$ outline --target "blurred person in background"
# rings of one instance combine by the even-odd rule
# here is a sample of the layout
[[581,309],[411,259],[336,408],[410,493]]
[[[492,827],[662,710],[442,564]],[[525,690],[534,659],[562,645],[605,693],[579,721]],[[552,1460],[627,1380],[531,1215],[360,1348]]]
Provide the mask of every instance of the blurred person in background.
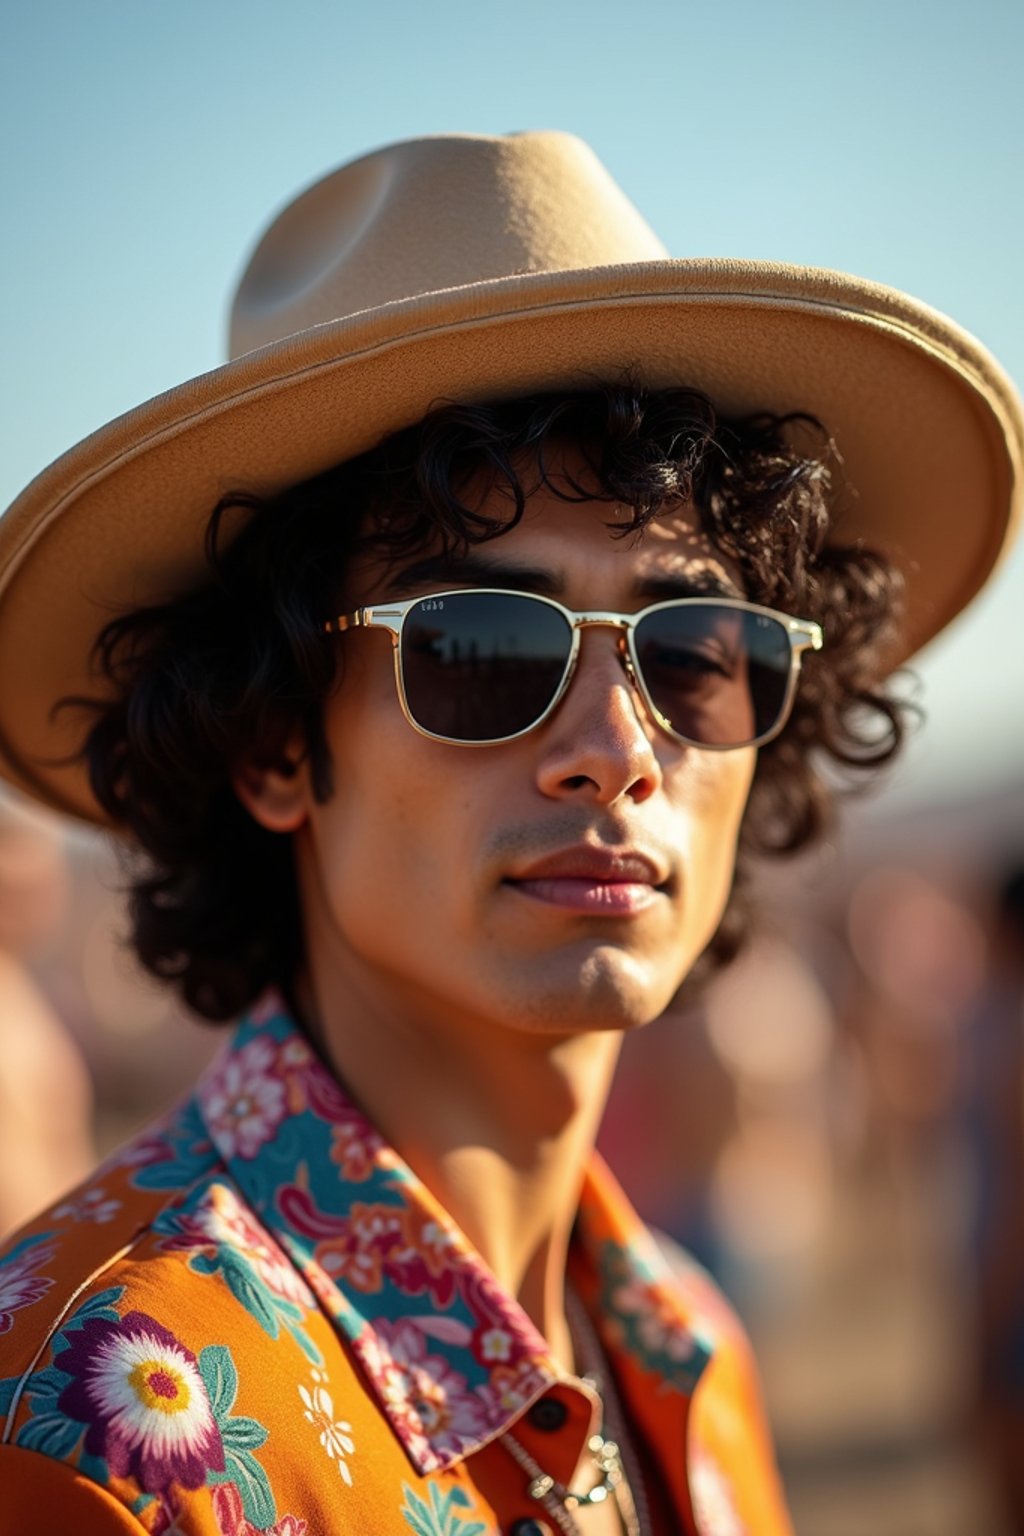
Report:
[[0,803],[0,1235],[8,1232],[87,1174],[95,1159],[91,1135],[92,1094],[89,1076],[79,1050],[25,963],[33,951],[59,926],[66,898],[67,872],[58,834],[5,797]]
[[988,972],[985,983],[967,1017],[964,1104],[973,1163],[972,1242],[977,1308],[977,1409],[984,1442],[1014,1530],[1024,1530],[1024,863],[1006,873],[994,895],[989,924]]
[[726,964],[743,940],[750,855],[805,847],[826,826],[831,799],[819,763],[873,770],[899,749],[903,717],[884,680],[978,591],[1005,545],[1018,494],[1024,427],[1013,389],[975,341],[913,300],[850,277],[754,262],[674,261],[587,148],[566,134],[412,140],[340,168],[285,209],[257,246],[234,304],[234,361],[101,431],[40,476],[0,524],[0,644],[33,661],[0,692],[4,771],[43,800],[119,829],[129,842],[134,947],[145,964],[210,1020],[244,1020],[187,1101],[104,1168],[102,1225],[91,1185],[21,1230],[0,1262],[6,1336],[0,1348],[0,1531],[21,1530],[44,1503],[55,1531],[416,1532],[420,1536],[789,1532],[746,1337],[706,1275],[660,1254],[592,1147],[622,1038],[662,1014],[694,967]]

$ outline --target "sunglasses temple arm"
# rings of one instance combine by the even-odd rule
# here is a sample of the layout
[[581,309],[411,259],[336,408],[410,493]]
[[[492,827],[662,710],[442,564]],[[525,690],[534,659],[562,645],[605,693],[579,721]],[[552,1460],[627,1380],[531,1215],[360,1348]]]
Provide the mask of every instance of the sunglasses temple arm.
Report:
[[404,610],[376,610],[369,608],[361,608],[350,614],[340,616],[324,623],[324,632],[336,634],[359,628],[379,628],[387,630],[397,642],[404,614]]
[[822,649],[823,643],[823,633],[820,625],[812,621],[792,623],[789,632],[791,647],[798,656],[808,650],[816,651]]

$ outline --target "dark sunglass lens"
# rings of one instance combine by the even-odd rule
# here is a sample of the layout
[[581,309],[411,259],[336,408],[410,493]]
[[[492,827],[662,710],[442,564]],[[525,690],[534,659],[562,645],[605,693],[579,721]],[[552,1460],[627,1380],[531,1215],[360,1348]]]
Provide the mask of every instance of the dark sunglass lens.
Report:
[[635,638],[640,668],[653,703],[672,728],[689,741],[715,747],[740,746],[760,738],[777,724],[785,704],[791,663],[791,646],[786,628],[774,618],[721,604],[710,603],[656,611],[639,623]]
[[542,716],[559,690],[571,648],[572,632],[567,620],[555,609],[535,599],[517,594],[459,592],[422,600],[407,615],[403,631],[401,658],[407,707],[418,725],[433,734],[468,743],[497,740],[526,730]]

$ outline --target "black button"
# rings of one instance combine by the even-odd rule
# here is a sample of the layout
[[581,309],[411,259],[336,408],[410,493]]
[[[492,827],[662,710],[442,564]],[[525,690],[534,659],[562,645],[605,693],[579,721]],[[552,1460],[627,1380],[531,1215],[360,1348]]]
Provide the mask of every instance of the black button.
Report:
[[568,1417],[568,1410],[564,1402],[557,1398],[546,1397],[537,1401],[529,1410],[527,1416],[529,1421],[534,1428],[547,1432],[557,1431],[563,1427]]
[[548,1525],[531,1518],[526,1518],[516,1521],[509,1530],[509,1536],[550,1536],[550,1531]]

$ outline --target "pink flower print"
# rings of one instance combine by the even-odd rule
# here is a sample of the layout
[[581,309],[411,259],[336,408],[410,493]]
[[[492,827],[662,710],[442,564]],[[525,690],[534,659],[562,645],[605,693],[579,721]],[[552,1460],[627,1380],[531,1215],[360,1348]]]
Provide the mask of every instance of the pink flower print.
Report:
[[434,1218],[423,1222],[418,1235],[420,1248],[430,1265],[432,1272],[437,1273],[451,1266],[457,1253],[457,1245],[453,1233]]
[[169,1250],[189,1250],[204,1249],[212,1253],[225,1248],[241,1255],[273,1294],[304,1307],[312,1305],[312,1297],[302,1278],[281,1248],[241,1202],[233,1189],[225,1184],[216,1183],[211,1185],[194,1211],[175,1218],[175,1236],[165,1240],[163,1246]]
[[[295,1184],[280,1187],[277,1196],[278,1207],[287,1224],[301,1235],[314,1241],[314,1258],[321,1274],[315,1268],[310,1271],[309,1281],[312,1288],[327,1304],[332,1311],[337,1299],[332,1294],[330,1282],[344,1277],[364,1291],[380,1290],[381,1274],[380,1254],[360,1253],[349,1219],[320,1210],[309,1191]],[[325,1284],[321,1276],[330,1277]]]
[[423,1466],[449,1451],[458,1454],[479,1443],[488,1431],[487,1415],[482,1400],[469,1388],[465,1377],[452,1368],[445,1357],[430,1352],[427,1335],[409,1318],[394,1324],[379,1318],[355,1343],[356,1349],[400,1437]]
[[343,1267],[331,1262],[330,1244],[321,1261],[332,1275],[343,1275],[347,1281],[365,1293],[378,1292],[381,1288],[384,1263],[389,1252],[402,1243],[403,1236],[401,1219],[403,1212],[393,1207],[370,1204],[354,1203],[347,1222]]
[[276,1071],[285,1085],[287,1110],[290,1115],[301,1115],[309,1107],[306,1083],[313,1065],[313,1058],[307,1042],[300,1035],[292,1035],[284,1041],[278,1053]]
[[343,1280],[366,1294],[380,1292],[386,1259],[394,1249],[407,1247],[403,1208],[385,1205],[354,1203],[347,1217],[339,1217],[320,1210],[308,1191],[296,1185],[287,1185],[278,1192],[278,1206],[288,1224],[302,1235],[315,1241],[315,1260],[322,1270],[334,1280]]
[[524,1313],[510,1307],[508,1298],[493,1276],[481,1266],[462,1273],[460,1287],[463,1297],[476,1321],[472,1342],[473,1353],[482,1365],[490,1365],[499,1360],[520,1370],[526,1368],[532,1370],[538,1360],[547,1360],[548,1350],[546,1343]]
[[66,1335],[67,1345],[54,1362],[73,1378],[59,1395],[59,1411],[88,1426],[85,1443],[87,1452],[105,1458],[114,1477],[134,1476],[147,1492],[161,1492],[174,1481],[191,1490],[204,1485],[208,1471],[224,1471],[224,1449],[195,1356],[155,1319],[134,1310],[115,1322],[103,1317],[92,1317]]
[[69,1219],[79,1222],[92,1221],[102,1225],[112,1219],[122,1207],[122,1201],[106,1197],[105,1190],[101,1187],[93,1187],[79,1194],[71,1200],[63,1203],[53,1211],[53,1219],[58,1220]]
[[216,1241],[229,1243],[241,1251],[270,1290],[279,1297],[308,1308],[312,1299],[302,1277],[277,1243],[253,1217],[229,1187],[215,1184],[211,1191],[211,1201],[205,1212],[207,1230]]
[[490,1422],[496,1425],[505,1421],[530,1403],[542,1389],[552,1384],[551,1374],[526,1362],[521,1361],[513,1366],[498,1364],[492,1368],[489,1382],[478,1391]]
[[330,1156],[332,1161],[339,1165],[345,1178],[352,1182],[363,1182],[372,1175],[385,1145],[381,1136],[366,1121],[363,1117],[347,1105],[341,1105],[334,1118]]
[[219,1531],[222,1536],[303,1536],[307,1529],[306,1521],[290,1514],[283,1516],[281,1520],[266,1528],[256,1528],[245,1516],[240,1492],[236,1483],[230,1482],[214,1486],[211,1492],[211,1500]]
[[252,1159],[266,1142],[270,1141],[287,1112],[284,1083],[274,1074],[275,1048],[271,1041],[260,1036],[227,1057],[200,1089],[202,1109],[211,1135],[224,1158]]
[[633,1278],[613,1289],[612,1300],[614,1309],[620,1316],[633,1319],[635,1337],[647,1357],[666,1357],[674,1363],[682,1364],[695,1354],[695,1340],[667,1294],[656,1285],[647,1283],[639,1278]]
[[385,1265],[385,1274],[404,1294],[411,1295],[429,1294],[434,1305],[441,1311],[450,1307],[455,1293],[459,1259],[457,1246],[453,1235],[434,1219],[426,1217],[414,1207],[406,1207],[401,1210],[394,1230],[395,1240],[389,1249]]
[[0,1264],[0,1335],[11,1330],[15,1312],[40,1300],[54,1284],[54,1279],[36,1272],[50,1263],[54,1255],[54,1245],[46,1243],[38,1243],[34,1246],[20,1246],[7,1260]]
[[355,1113],[339,1084],[319,1059],[304,1036],[298,1031],[287,1036],[280,1045],[274,1069],[285,1085],[289,1113],[295,1115],[310,1110],[318,1117],[329,1122]]
[[339,1120],[345,1116],[356,1114],[340,1085],[303,1041],[307,1056],[307,1064],[301,1075],[301,1083],[309,1109],[319,1118],[329,1123]]
[[496,1327],[484,1331],[479,1337],[478,1348],[480,1356],[484,1361],[505,1363],[511,1359],[513,1342],[510,1332]]

